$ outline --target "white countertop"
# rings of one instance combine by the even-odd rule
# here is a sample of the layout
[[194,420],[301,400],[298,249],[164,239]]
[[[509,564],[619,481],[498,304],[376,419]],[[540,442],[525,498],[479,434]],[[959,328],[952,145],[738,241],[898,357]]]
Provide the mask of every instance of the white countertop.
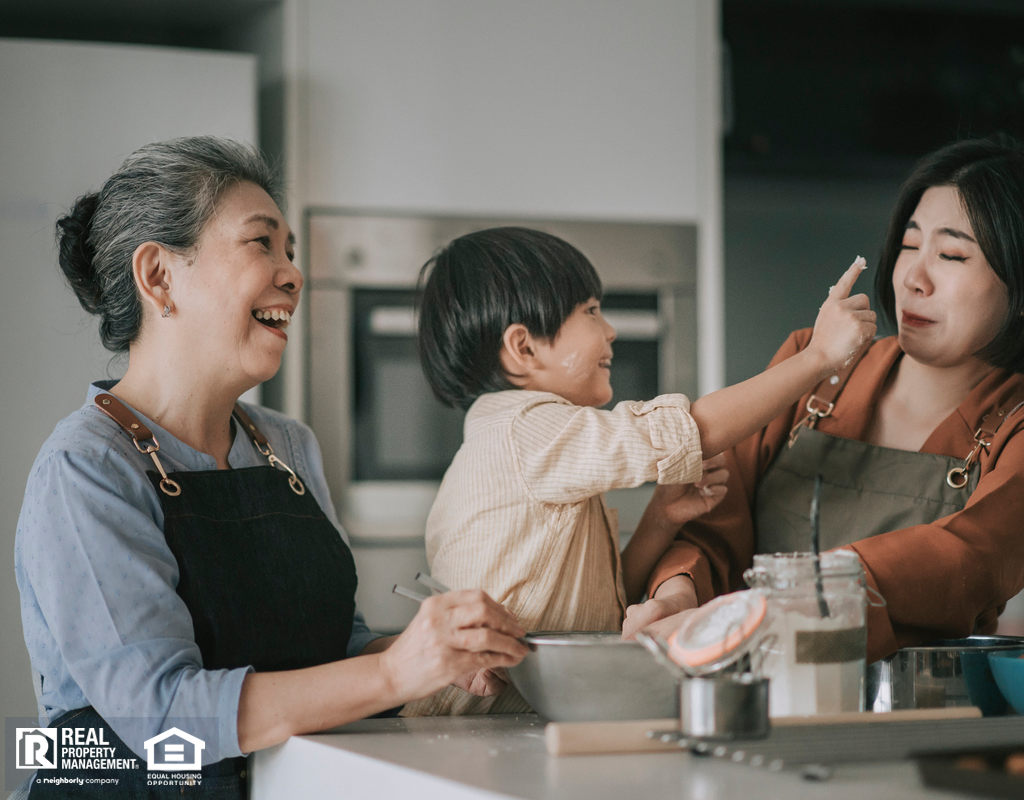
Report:
[[407,798],[414,800],[478,800],[494,798],[601,800],[605,798],[723,800],[731,798],[807,800],[867,800],[877,798],[908,800],[968,797],[924,788],[912,762],[838,766],[830,780],[815,782],[788,771],[777,773],[683,752],[641,754],[551,757],[545,751],[544,723],[532,714],[494,716],[367,720],[328,733],[298,737],[253,755],[251,800],[282,800],[295,797],[344,800]]

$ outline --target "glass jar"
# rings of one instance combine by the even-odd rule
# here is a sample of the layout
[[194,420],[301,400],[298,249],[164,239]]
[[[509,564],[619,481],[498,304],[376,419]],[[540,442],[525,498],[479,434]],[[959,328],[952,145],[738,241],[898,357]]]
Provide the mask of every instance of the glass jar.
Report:
[[766,591],[768,599],[768,625],[761,646],[764,653],[762,672],[770,679],[769,712],[771,716],[812,715],[864,710],[864,690],[866,651],[866,595],[864,574],[857,554],[839,549],[816,556],[811,553],[792,553],[754,556],[754,566],[743,574],[748,586]]

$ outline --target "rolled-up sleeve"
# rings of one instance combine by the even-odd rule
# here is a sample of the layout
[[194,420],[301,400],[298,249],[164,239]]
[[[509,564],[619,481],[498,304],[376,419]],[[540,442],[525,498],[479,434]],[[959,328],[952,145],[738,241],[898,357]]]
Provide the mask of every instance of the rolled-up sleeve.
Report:
[[154,500],[139,482],[124,479],[133,468],[113,449],[98,461],[61,450],[35,463],[17,531],[16,563],[25,633],[34,668],[46,677],[41,700],[44,710],[94,706],[135,753],[142,753],[144,740],[161,732],[165,719],[195,720],[195,727],[218,741],[203,752],[205,763],[240,755],[237,728],[238,703],[244,677],[252,668],[204,670],[188,609],[175,590],[178,568],[155,517]]
[[689,400],[683,395],[670,393],[646,402],[624,402],[607,411],[560,402],[553,395],[543,396],[523,406],[510,428],[511,444],[516,464],[527,491],[539,502],[565,503],[578,502],[610,489],[633,487],[652,480],[661,483],[689,483],[700,479],[702,472],[702,453],[698,428],[689,413]]

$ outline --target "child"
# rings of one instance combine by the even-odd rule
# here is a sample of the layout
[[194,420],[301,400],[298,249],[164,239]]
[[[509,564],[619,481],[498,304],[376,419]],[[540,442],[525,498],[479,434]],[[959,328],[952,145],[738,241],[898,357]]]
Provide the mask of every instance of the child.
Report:
[[[480,588],[517,615],[525,630],[620,630],[627,604],[640,601],[648,574],[682,523],[713,507],[724,494],[725,471],[718,460],[701,480],[705,462],[759,430],[850,357],[876,333],[875,318],[866,296],[847,297],[864,264],[859,258],[831,290],[818,315],[812,340],[807,349],[756,377],[693,401],[675,393],[599,411],[613,397],[609,381],[615,332],[600,315],[601,282],[585,255],[557,237],[524,228],[493,228],[457,238],[425,265],[421,274],[419,344],[422,367],[434,392],[446,404],[467,409],[464,442],[446,473],[426,525],[426,548],[432,576],[453,589]],[[450,686],[433,697],[406,706],[403,715],[519,712],[530,708],[512,687],[484,699]],[[660,485],[630,543],[620,557],[616,513],[605,505],[602,492],[656,480]]]

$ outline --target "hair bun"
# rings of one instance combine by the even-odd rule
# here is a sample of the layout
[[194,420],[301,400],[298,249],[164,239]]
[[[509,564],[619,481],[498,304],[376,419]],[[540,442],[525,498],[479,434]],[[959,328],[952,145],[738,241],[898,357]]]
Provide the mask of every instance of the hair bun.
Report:
[[78,198],[69,214],[56,221],[60,268],[84,309],[93,315],[99,311],[103,294],[94,265],[95,248],[89,241],[92,224],[99,202],[99,193],[91,193]]

